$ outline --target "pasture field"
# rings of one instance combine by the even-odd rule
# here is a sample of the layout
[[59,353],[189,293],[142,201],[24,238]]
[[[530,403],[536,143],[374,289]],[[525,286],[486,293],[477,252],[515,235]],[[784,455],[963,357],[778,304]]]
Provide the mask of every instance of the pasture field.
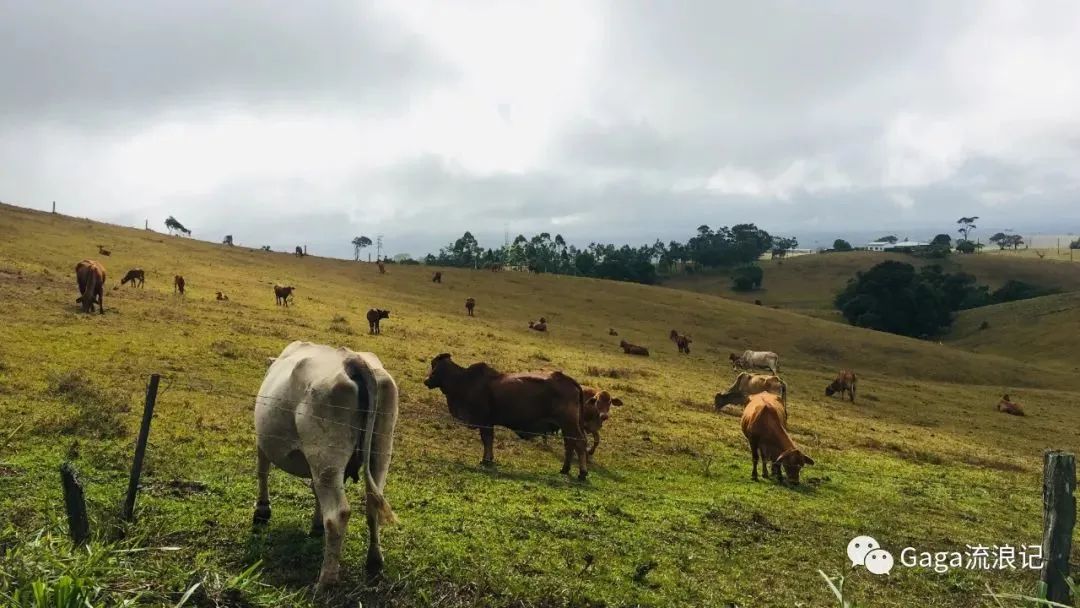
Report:
[[1022,360],[1042,359],[1044,365],[1068,370],[1074,373],[1080,372],[1080,292],[1075,291],[961,311],[947,337],[950,345],[981,353],[990,353]]
[[762,260],[759,264],[764,271],[763,289],[751,292],[733,291],[729,274],[703,273],[673,277],[663,282],[666,287],[688,290],[748,302],[759,299],[767,306],[774,306],[821,318],[845,322],[833,305],[834,297],[858,271],[864,271],[883,261],[896,260],[918,267],[930,264],[940,264],[946,272],[964,271],[974,275],[980,283],[995,289],[1011,278],[1066,291],[1080,291],[1080,267],[1068,262],[1067,251],[1065,259],[1037,259],[1032,250],[1000,251],[987,249],[981,254],[963,255],[955,254],[944,260],[930,260],[899,253],[859,251],[804,255],[782,260]]
[[[965,550],[967,545],[1029,545],[1041,542],[1041,452],[1048,447],[1080,447],[1080,374],[1044,359],[969,352],[694,292],[566,277],[445,269],[442,285],[430,283],[430,268],[392,265],[380,276],[372,264],[252,251],[0,205],[0,290],[3,294],[0,367],[0,593],[28,588],[35,579],[55,587],[61,574],[82,577],[104,605],[327,605],[464,606],[824,606],[836,603],[818,573],[847,576],[846,593],[861,606],[995,606],[985,591],[1034,593],[1035,571],[933,571],[897,566],[887,578],[852,569],[844,551],[850,538],[868,533],[896,555],[906,546],[931,551]],[[385,580],[372,588],[363,582],[364,518],[354,516],[344,550],[345,585],[324,595],[312,589],[322,558],[322,540],[306,538],[313,500],[304,482],[275,471],[270,476],[273,518],[265,532],[251,529],[256,490],[252,405],[269,357],[296,338],[376,352],[401,387],[401,411],[386,496],[402,521],[384,530]],[[484,360],[502,370],[561,369],[584,383],[608,389],[627,403],[608,420],[586,484],[559,475],[561,440],[523,441],[504,429],[496,431],[496,469],[482,468],[479,438],[450,419],[443,396],[422,386],[431,356],[449,351],[460,364]],[[797,488],[750,480],[750,456],[735,412],[714,412],[711,398],[732,381],[726,354],[747,348],[776,350],[788,385],[792,437],[815,461]],[[163,375],[134,525],[118,523],[147,375]],[[68,549],[57,468],[73,460],[85,480],[96,539],[91,553]],[[73,267],[86,256],[104,262],[108,272],[104,315],[78,313]],[[859,372],[859,400],[855,405],[825,397],[822,389],[843,366]],[[380,336],[368,336],[363,314],[373,306],[392,310]],[[1028,409],[1024,419],[995,413],[997,398],[1006,390]],[[623,356],[608,328],[653,352],[648,359]],[[293,307],[275,307],[271,284],[277,280],[297,286]],[[112,288],[129,267],[146,269],[146,289]],[[693,335],[692,355],[679,355],[666,335],[672,327]],[[784,262],[785,271],[803,260],[826,267],[847,257],[814,255]],[[549,320],[549,334],[530,332],[525,324],[542,315]],[[172,274],[187,278],[187,296],[173,295]],[[463,301],[477,298],[476,318],[465,317]],[[978,263],[994,269],[998,256],[978,256]],[[816,286],[804,299],[811,307],[824,288]],[[348,484],[356,514],[362,492]],[[97,255],[98,243],[113,251],[109,258]],[[217,289],[229,294],[229,302],[214,301]],[[766,266],[766,287],[779,277]],[[1037,350],[1040,332],[1024,340]],[[797,292],[782,299],[793,309]]]

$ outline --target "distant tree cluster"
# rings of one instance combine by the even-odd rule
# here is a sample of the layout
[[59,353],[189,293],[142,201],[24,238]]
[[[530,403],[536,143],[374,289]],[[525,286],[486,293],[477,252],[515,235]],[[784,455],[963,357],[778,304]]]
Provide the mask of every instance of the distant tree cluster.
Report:
[[852,245],[847,241],[843,239],[836,239],[833,244],[832,250],[840,252],[845,252],[852,251],[853,249]]
[[933,336],[950,326],[956,311],[1051,294],[1052,290],[1013,280],[992,292],[984,285],[978,285],[975,276],[965,272],[945,273],[939,265],[928,265],[917,271],[912,265],[895,261],[885,261],[864,272],[859,272],[836,297],[834,303],[849,323],[861,327],[903,335],[923,338]]
[[1006,234],[1002,232],[997,232],[989,238],[989,241],[999,246],[1000,249],[1003,250],[1010,247],[1015,250],[1024,243],[1023,236],[1012,234]]
[[[584,249],[568,244],[561,235],[544,232],[528,238],[520,234],[507,246],[484,249],[470,231],[425,259],[428,265],[480,268],[494,265],[527,268],[536,272],[548,272],[651,284],[657,282],[659,272],[671,273],[681,269],[734,267],[751,263],[767,252],[784,252],[798,246],[794,238],[775,237],[751,223],[715,229],[703,224],[685,244],[675,241],[638,246],[591,243]],[[760,276],[756,283],[760,286]]]

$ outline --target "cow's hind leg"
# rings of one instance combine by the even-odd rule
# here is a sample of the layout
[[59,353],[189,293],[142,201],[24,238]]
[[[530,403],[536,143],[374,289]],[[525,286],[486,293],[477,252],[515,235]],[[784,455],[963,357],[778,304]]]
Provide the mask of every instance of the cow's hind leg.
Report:
[[758,448],[758,443],[756,439],[749,439],[750,450],[752,455],[752,473],[751,477],[753,481],[758,481],[758,473],[757,471],[759,459]]
[[340,469],[323,468],[317,478],[313,480],[314,488],[321,511],[323,527],[325,531],[324,540],[324,557],[319,579],[319,585],[336,584],[340,579],[340,563],[342,543],[346,535],[351,512],[343,487],[343,473]]
[[574,452],[572,440],[570,437],[564,435],[564,456],[563,465],[560,474],[569,475],[570,471],[573,454]]
[[253,518],[253,525],[265,525],[269,520],[271,516],[271,511],[268,492],[268,479],[271,463],[269,458],[265,455],[261,449],[258,449],[257,464],[258,496]]
[[585,481],[587,477],[588,467],[588,461],[587,440],[583,434],[579,432],[577,436],[572,439],[574,449],[577,453],[579,470],[578,481]]
[[494,430],[492,426],[480,427],[479,431],[483,446],[483,454],[482,465],[487,466],[494,466],[493,446]]

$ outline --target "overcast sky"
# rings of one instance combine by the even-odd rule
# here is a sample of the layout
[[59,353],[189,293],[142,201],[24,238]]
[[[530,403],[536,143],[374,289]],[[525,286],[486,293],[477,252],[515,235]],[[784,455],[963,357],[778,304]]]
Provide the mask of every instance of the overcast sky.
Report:
[[751,221],[773,232],[809,239],[908,231],[915,237],[953,229],[959,215],[981,215],[980,228],[1076,232],[1080,210],[1080,2],[1048,1],[792,1],[719,2],[388,0],[375,2],[61,1],[0,2],[0,201],[68,213],[158,229],[171,213],[205,240],[232,233],[240,244],[283,247],[306,242],[315,253],[350,256],[352,236],[384,234],[388,253],[424,254],[470,230],[486,245],[500,245],[504,233],[561,233],[577,244],[685,239],[702,222],[715,226]]

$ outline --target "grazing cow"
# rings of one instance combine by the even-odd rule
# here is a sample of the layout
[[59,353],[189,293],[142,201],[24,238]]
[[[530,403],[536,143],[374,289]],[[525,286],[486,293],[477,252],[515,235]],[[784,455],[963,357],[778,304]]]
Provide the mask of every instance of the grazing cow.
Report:
[[603,424],[610,416],[610,409],[612,405],[621,407],[623,403],[621,399],[611,397],[609,392],[589,387],[582,387],[584,402],[582,420],[582,427],[584,431],[592,436],[594,441],[587,451],[587,455],[591,458],[600,442],[599,432]]
[[276,305],[288,307],[290,298],[291,298],[295,288],[292,286],[287,286],[278,284],[274,284],[274,288]]
[[381,260],[377,260],[377,264],[378,270],[380,274],[385,274],[386,272],[385,266],[383,261]]
[[644,356],[649,356],[649,352],[647,348],[632,344],[623,339],[621,340],[619,345],[623,350],[625,354]]
[[779,368],[778,355],[772,352],[766,351],[756,351],[746,350],[740,355],[732,352],[729,357],[733,369],[742,369],[751,370],[756,368],[769,369],[773,375],[779,375]]
[[76,303],[81,303],[81,311],[92,313],[96,301],[100,315],[104,313],[103,302],[103,295],[106,273],[104,266],[94,260],[84,259],[77,264],[75,268],[78,288],[81,295],[76,299]]
[[1025,412],[1020,404],[1011,401],[1009,395],[1005,393],[997,405],[997,411],[1016,416],[1025,416]]
[[227,295],[220,291],[216,291],[216,300],[221,301],[228,301],[229,299]]
[[362,473],[365,489],[365,507],[369,538],[366,566],[369,575],[377,575],[384,565],[379,536],[380,524],[395,522],[395,515],[383,495],[393,444],[393,435],[398,413],[398,388],[375,354],[298,341],[289,344],[276,359],[268,359],[269,367],[256,398],[254,415],[257,446],[258,497],[253,520],[256,525],[268,523],[271,515],[267,478],[272,464],[294,476],[310,479],[316,500],[312,523],[312,535],[325,535],[324,556],[318,582],[320,586],[339,582],[341,550],[351,512],[344,488],[346,477],[358,482]]
[[529,329],[540,332],[546,332],[547,328],[546,319],[542,316],[538,322],[529,321]]
[[668,336],[676,345],[680,353],[686,354],[690,354],[690,343],[693,341],[689,335],[681,335],[673,328]]
[[474,316],[474,310],[476,303],[475,298],[470,297],[465,300],[465,307],[467,311],[468,316]]
[[366,317],[369,324],[369,334],[381,334],[380,319],[389,318],[390,314],[390,310],[374,309],[370,309],[367,313]]
[[495,425],[508,428],[524,439],[562,431],[564,445],[563,474],[569,474],[573,455],[578,454],[579,480],[585,480],[587,475],[587,444],[582,424],[584,402],[582,388],[574,379],[558,371],[529,373],[503,374],[483,362],[464,368],[453,362],[449,353],[443,353],[431,360],[431,371],[423,383],[430,389],[440,389],[446,397],[450,413],[456,419],[478,430],[484,447],[483,464],[494,465],[493,444]]
[[854,404],[855,398],[857,378],[855,373],[850,370],[841,370],[833,381],[826,387],[825,392],[826,396],[831,396],[838,392],[840,394],[842,400],[847,392],[850,396],[850,401]]
[[432,280],[433,283],[440,283],[441,285],[442,279],[442,273],[441,271],[437,271],[433,273]]
[[111,256],[111,251],[107,250],[101,245],[97,245],[99,252],[100,255],[107,256]]
[[782,466],[791,484],[799,484],[799,472],[803,466],[815,464],[813,460],[804,454],[795,446],[786,429],[786,409],[777,396],[768,392],[763,392],[751,396],[742,414],[741,425],[744,435],[748,440],[753,462],[752,479],[757,482],[758,477],[757,468],[760,455],[764,477],[769,478],[769,465],[777,481],[782,482],[780,470]]
[[303,257],[305,254],[303,249],[300,245],[295,247],[294,255],[298,257]]
[[609,328],[609,336],[618,336],[618,332],[613,328]]
[[186,283],[184,277],[180,275],[174,275],[174,293],[178,293],[184,295],[185,291],[185,287]]
[[122,279],[121,284],[122,286],[130,281],[133,287],[144,287],[145,273],[141,268],[136,268],[128,271]]
[[745,372],[741,372],[736,377],[735,381],[725,392],[715,394],[714,403],[717,410],[721,409],[725,406],[731,404],[746,404],[752,395],[763,392],[768,392],[779,395],[785,407],[785,417],[786,415],[786,383],[777,376],[752,374]]

